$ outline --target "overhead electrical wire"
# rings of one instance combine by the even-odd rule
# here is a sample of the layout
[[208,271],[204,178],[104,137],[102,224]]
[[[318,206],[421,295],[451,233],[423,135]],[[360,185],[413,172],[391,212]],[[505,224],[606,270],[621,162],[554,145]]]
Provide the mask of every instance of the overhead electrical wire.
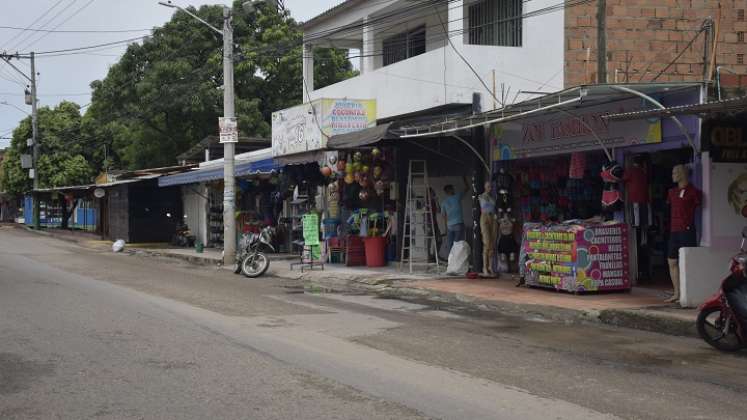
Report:
[[[90,0],[75,11],[65,19],[52,28],[52,30],[56,30],[61,26],[69,21],[91,5],[95,0]],[[37,38],[31,42],[26,44],[26,45],[19,49],[26,50],[40,41],[51,34],[53,32],[47,32],[42,34]]]
[[30,24],[25,29],[20,32],[16,34],[8,40],[3,43],[2,46],[8,45],[19,37],[35,25],[39,21],[42,19],[61,3],[64,0],[59,0],[49,8],[41,15],[39,16]]
[[92,29],[86,30],[56,30],[34,29],[11,26],[4,26],[0,25],[0,29],[11,30],[17,30],[33,32],[48,33],[66,33],[75,34],[98,33],[122,33],[145,32],[149,32],[153,29],[131,29],[109,30],[96,30]]
[[[60,16],[67,10],[73,6],[78,0],[73,0],[64,7],[53,16],[38,27],[37,29],[43,29],[50,24]],[[9,50],[17,50],[19,46],[24,45],[35,33],[32,32],[25,35],[17,42],[12,46],[7,49]]]

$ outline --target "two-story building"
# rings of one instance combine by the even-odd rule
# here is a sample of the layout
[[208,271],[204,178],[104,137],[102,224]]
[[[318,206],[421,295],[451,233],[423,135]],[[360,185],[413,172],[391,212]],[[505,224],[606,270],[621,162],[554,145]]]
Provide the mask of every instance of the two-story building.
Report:
[[[286,122],[282,130],[273,130],[274,156],[296,163],[309,159],[323,162],[326,157],[316,151],[385,145],[395,149],[401,215],[409,159],[422,159],[428,161],[432,187],[440,200],[444,184],[462,185],[461,176],[470,177],[477,192],[481,192],[483,179],[495,182],[501,169],[513,178],[510,200],[516,227],[529,220],[547,222],[602,214],[602,182],[596,177],[603,165],[616,161],[627,167],[641,161],[645,168],[645,203],[625,201],[631,185],[618,184],[624,202],[621,210],[611,216],[632,225],[630,279],[666,282],[666,247],[669,212],[665,198],[672,166],[683,163],[693,168],[693,184],[709,194],[700,141],[700,120],[695,115],[670,116],[624,121],[606,119],[606,115],[702,103],[715,88],[739,89],[745,78],[744,1],[736,1],[733,8],[719,9],[719,1],[704,1],[701,7],[658,0],[628,5],[606,1],[572,1],[568,2],[507,0],[375,1],[348,0],[304,23],[304,100],[305,128],[313,127],[314,135]],[[360,75],[319,89],[314,84],[314,47],[348,48]],[[329,129],[324,99],[375,101],[375,122],[346,130]],[[462,202],[470,240],[477,255],[480,247],[478,223],[479,210],[475,199]],[[703,232],[701,211],[708,212],[708,199],[697,213],[698,232]],[[291,143],[295,140],[306,147],[278,149],[277,145]],[[278,121],[290,122],[291,112],[277,112]],[[473,268],[480,269],[480,258],[474,258]],[[641,207],[647,216],[641,225]]]

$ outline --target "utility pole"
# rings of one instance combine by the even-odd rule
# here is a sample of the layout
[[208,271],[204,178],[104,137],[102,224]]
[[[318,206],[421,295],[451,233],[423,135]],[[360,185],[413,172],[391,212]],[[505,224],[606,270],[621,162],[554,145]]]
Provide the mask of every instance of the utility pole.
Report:
[[[235,143],[227,140],[224,144],[224,214],[224,265],[229,266],[235,263],[236,247],[235,204]],[[224,22],[223,31],[224,96],[224,118],[231,120],[235,118],[233,47],[233,29],[231,23],[231,10],[228,6],[224,6],[223,11]]]
[[31,100],[32,112],[31,116],[32,120],[32,159],[33,181],[33,188],[32,195],[33,209],[32,222],[35,229],[40,229],[40,201],[37,191],[39,187],[38,167],[39,147],[38,117],[37,112],[37,106],[38,102],[37,95],[36,83],[35,52],[29,54],[30,61],[31,75],[26,74],[11,63],[11,58],[21,59],[21,56],[17,54],[14,56],[0,53],[0,59],[6,63],[14,70],[30,82],[31,88]]
[[31,75],[30,80],[31,84],[32,128],[32,152],[33,172],[34,176],[33,181],[33,224],[35,229],[40,229],[40,202],[38,190],[39,188],[39,173],[38,169],[39,151],[38,119],[37,110],[37,92],[36,81],[35,58],[34,52],[30,52],[30,63]]
[[606,27],[606,0],[597,0],[597,47],[598,51],[597,62],[597,83],[607,83],[607,50]]

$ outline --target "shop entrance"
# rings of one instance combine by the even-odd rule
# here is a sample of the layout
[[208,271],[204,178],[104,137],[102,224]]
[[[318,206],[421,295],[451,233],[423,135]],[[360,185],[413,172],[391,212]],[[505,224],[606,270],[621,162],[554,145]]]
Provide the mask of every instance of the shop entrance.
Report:
[[[682,148],[655,152],[633,153],[625,153],[626,180],[625,185],[626,203],[625,220],[631,228],[631,244],[635,244],[633,252],[633,261],[637,261],[638,275],[638,285],[658,287],[671,287],[667,261],[667,246],[669,237],[670,215],[670,208],[667,202],[667,192],[673,185],[671,173],[675,165],[692,163],[692,148]],[[631,175],[637,172],[642,175],[638,177]]]

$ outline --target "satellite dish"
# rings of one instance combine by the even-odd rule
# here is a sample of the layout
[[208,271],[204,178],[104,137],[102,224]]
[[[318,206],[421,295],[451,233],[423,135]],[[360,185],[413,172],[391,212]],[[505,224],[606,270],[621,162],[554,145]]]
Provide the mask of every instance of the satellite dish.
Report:
[[99,199],[104,197],[105,195],[105,190],[102,188],[96,188],[94,191],[94,197],[99,198]]

